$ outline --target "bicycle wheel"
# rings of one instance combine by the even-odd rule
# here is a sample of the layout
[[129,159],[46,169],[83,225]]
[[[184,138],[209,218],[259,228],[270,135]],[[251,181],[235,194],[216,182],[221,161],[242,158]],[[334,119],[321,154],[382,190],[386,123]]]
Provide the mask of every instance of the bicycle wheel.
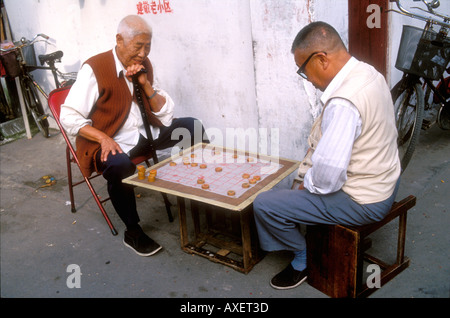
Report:
[[398,134],[398,144],[402,170],[403,172],[405,170],[411,159],[419,137],[423,121],[424,111],[424,93],[420,83],[406,78],[395,85],[391,92],[393,98]]
[[22,82],[22,91],[27,108],[30,112],[38,128],[45,138],[50,137],[49,130],[48,115],[45,114],[43,107],[40,101],[33,83],[28,78],[24,78]]
[[450,100],[447,100],[445,104],[440,107],[437,118],[437,122],[439,127],[444,130],[450,130]]
[[[437,118],[437,122],[439,127],[444,130],[450,130],[450,78],[446,78],[445,80],[441,82],[438,86],[438,89],[440,92],[445,101],[441,106],[438,113]],[[446,70],[450,72],[450,69]]]

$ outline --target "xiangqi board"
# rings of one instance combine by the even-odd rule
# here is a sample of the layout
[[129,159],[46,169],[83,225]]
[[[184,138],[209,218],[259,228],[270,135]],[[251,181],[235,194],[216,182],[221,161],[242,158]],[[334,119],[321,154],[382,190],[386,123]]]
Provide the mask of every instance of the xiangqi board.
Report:
[[299,162],[266,156],[204,144],[199,144],[160,163],[150,168],[146,169],[134,176],[125,180],[124,182],[143,187],[202,201],[213,200],[218,205],[231,205],[235,207],[252,198],[260,191],[266,190],[280,181],[297,168]]

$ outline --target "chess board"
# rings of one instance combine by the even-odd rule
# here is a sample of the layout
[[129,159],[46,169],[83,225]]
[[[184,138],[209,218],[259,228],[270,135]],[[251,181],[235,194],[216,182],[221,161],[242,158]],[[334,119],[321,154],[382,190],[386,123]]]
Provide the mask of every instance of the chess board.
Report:
[[[290,160],[250,153],[233,149],[229,149],[207,144],[199,144],[156,165],[146,169],[144,174],[137,174],[123,181],[126,183],[187,198],[220,206],[231,210],[240,211],[251,203],[258,193],[269,189],[297,169],[299,162]],[[149,179],[149,175],[157,173],[154,179]]]

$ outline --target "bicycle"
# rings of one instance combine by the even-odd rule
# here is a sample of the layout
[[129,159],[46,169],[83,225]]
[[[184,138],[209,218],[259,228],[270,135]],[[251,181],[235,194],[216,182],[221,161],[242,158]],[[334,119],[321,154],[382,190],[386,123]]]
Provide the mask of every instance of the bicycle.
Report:
[[[450,77],[445,78],[444,73],[450,70],[448,66],[450,59],[450,41],[448,37],[448,32],[450,17],[435,11],[440,5],[439,0],[412,0],[421,1],[426,5],[427,9],[415,7],[414,8],[433,15],[429,17],[408,11],[401,5],[400,0],[389,0],[396,3],[399,10],[389,10],[409,17],[421,20],[426,22],[424,29],[411,26],[404,25],[396,63],[395,67],[403,72],[402,78],[393,88],[391,92],[394,103],[398,134],[398,143],[401,161],[402,171],[405,170],[411,159],[422,128],[430,127],[435,121],[441,129],[450,129],[450,92],[447,88],[450,83]],[[437,114],[433,118],[432,111],[439,107]],[[425,115],[431,115],[433,119],[424,119]],[[436,25],[440,27],[437,32],[432,29]],[[435,86],[433,82],[440,80],[439,84]]]
[[[44,108],[37,93],[38,90],[47,101],[49,96],[33,77],[32,72],[36,70],[48,70],[52,72],[56,88],[73,84],[76,78],[77,72],[63,73],[58,70],[55,64],[60,62],[63,55],[63,51],[57,51],[49,54],[37,56],[42,66],[36,65],[36,59],[34,51],[34,43],[41,41],[48,43],[49,36],[42,34],[38,34],[30,41],[23,37],[20,41],[13,46],[5,49],[1,48],[2,56],[2,62],[6,70],[7,75],[14,78],[18,76],[21,88],[23,100],[27,112],[24,116],[31,114],[39,130],[46,138],[50,137],[49,130],[49,123],[47,119],[49,115],[45,113]],[[60,77],[63,81],[59,81]]]

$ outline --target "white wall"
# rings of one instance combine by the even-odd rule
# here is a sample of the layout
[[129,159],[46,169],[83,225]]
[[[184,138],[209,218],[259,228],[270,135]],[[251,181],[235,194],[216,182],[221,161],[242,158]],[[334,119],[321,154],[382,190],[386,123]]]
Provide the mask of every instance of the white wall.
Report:
[[275,153],[287,154],[295,158],[301,158],[305,149],[305,141],[309,132],[312,119],[310,109],[311,103],[307,92],[300,77],[296,74],[297,68],[293,56],[290,51],[293,40],[302,27],[310,22],[306,0],[299,1],[291,0],[284,1],[258,0],[250,0],[251,10],[252,32],[255,63],[254,61],[256,85],[258,121],[260,127],[267,129],[267,137],[261,137],[262,142],[267,141],[269,149]]
[[[271,136],[270,132],[276,133],[279,129],[279,152],[282,156],[286,154],[293,158],[302,158],[307,150],[306,142],[314,119],[320,112],[320,107],[318,99],[320,93],[309,83],[300,78],[296,72],[298,68],[295,64],[291,50],[292,42],[299,31],[310,22],[317,20],[325,20],[336,27],[343,36],[344,40],[348,39],[347,33],[348,29],[343,21],[348,14],[347,0],[337,0],[332,2],[325,0],[286,0],[282,1],[266,0],[250,0],[251,8],[252,31],[255,59],[255,73],[259,127],[268,128],[269,150],[277,151],[270,143],[271,139],[276,142],[277,136]],[[329,14],[332,12],[341,12],[341,14]]]
[[[320,20],[326,21],[336,27],[348,44],[348,0],[169,0],[173,13],[142,15],[153,26],[154,34],[152,49],[150,56],[155,68],[157,81],[171,94],[177,105],[176,116],[192,116],[202,119],[205,127],[218,138],[215,142],[225,144],[227,129],[242,129],[239,136],[250,138],[252,132],[261,133],[258,143],[262,151],[290,158],[301,159],[307,148],[306,140],[314,118],[320,112],[319,93],[296,74],[297,68],[290,50],[293,39],[299,30],[311,21]],[[64,71],[77,71],[84,60],[97,53],[111,49],[114,45],[117,24],[125,15],[137,13],[136,5],[140,0],[4,0],[15,39],[22,37],[32,38],[38,32],[50,35],[55,46],[36,44],[37,54],[48,53],[60,48],[65,54],[60,68]],[[53,88],[51,77],[37,70],[37,79],[44,82],[48,92]]]
[[[251,132],[262,133],[262,147],[273,139],[274,154],[279,154],[284,157],[299,158],[303,156],[312,119],[311,105],[315,105],[315,91],[309,87],[307,94],[304,84],[295,73],[296,68],[290,48],[293,39],[298,31],[311,20],[307,8],[309,0],[286,1],[232,0],[169,0],[173,13],[143,16],[154,28],[154,39],[150,56],[155,68],[157,80],[171,95],[178,106],[175,116],[193,116],[201,119],[219,144],[226,144],[226,131],[248,133],[247,138],[252,137]],[[5,2],[15,40],[23,36],[31,38],[39,32],[51,36],[54,47],[40,43],[36,45],[37,54],[49,53],[59,49],[65,53],[61,67],[63,71],[77,71],[84,60],[95,54],[113,48],[117,24],[125,15],[137,13],[137,0],[6,0]],[[54,88],[51,77],[43,71],[36,71],[36,78],[49,91]],[[271,153],[270,148],[261,150]],[[254,149],[252,144],[245,147]]]

